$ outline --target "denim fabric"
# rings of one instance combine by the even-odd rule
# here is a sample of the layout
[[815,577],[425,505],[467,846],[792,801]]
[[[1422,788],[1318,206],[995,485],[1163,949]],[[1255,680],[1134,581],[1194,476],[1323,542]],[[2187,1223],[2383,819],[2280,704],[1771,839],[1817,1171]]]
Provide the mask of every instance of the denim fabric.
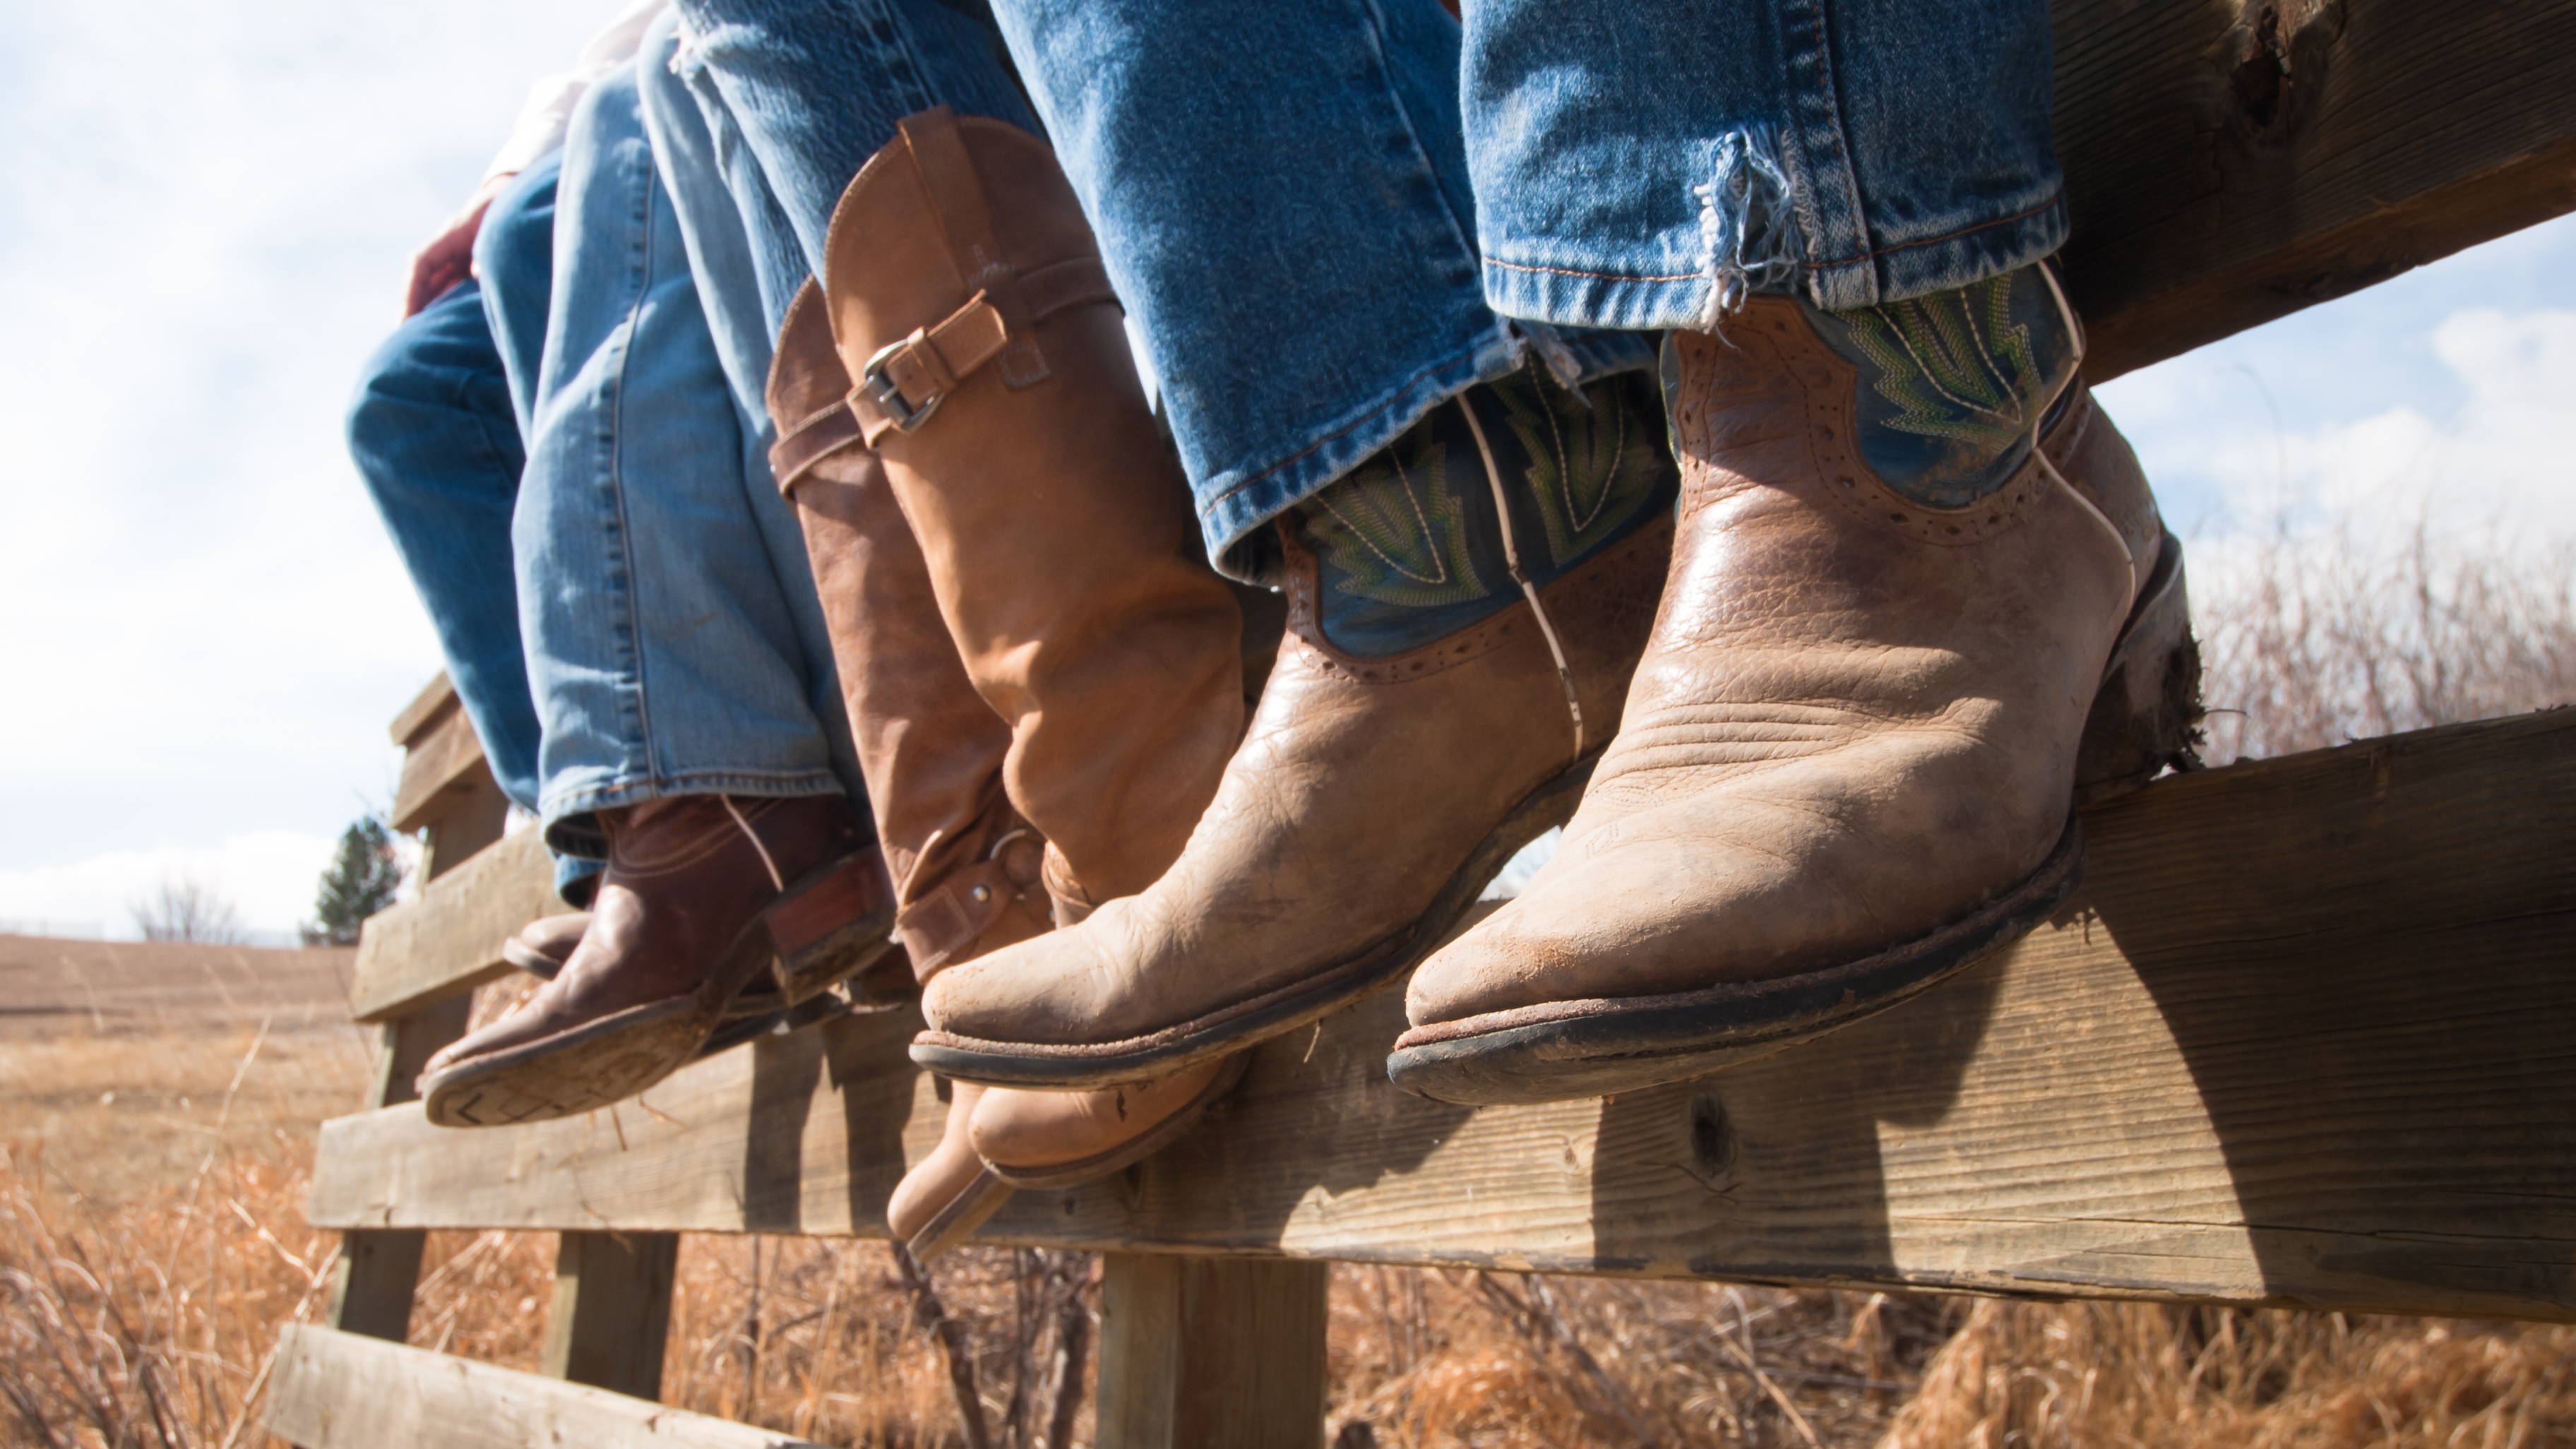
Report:
[[557,150],[523,171],[493,199],[474,243],[475,274],[482,287],[485,316],[509,379],[509,401],[522,439],[533,430],[532,413],[552,297],[555,212],[563,154]]
[[[742,490],[768,566],[792,614],[810,711],[823,723],[835,770],[856,800],[863,793],[829,632],[796,511],[777,488],[766,454],[776,435],[765,397],[776,325],[769,314],[773,295],[779,320],[807,274],[787,232],[773,226],[765,240],[745,226],[743,204],[760,204],[766,190],[738,188],[727,175],[727,160],[759,177],[727,115],[708,116],[673,65],[679,19],[668,12],[647,33],[637,62],[640,106],[660,183],[670,199],[706,323],[744,440]],[[765,214],[780,216],[773,201]]]
[[478,283],[468,279],[404,322],[367,362],[346,427],[351,453],[438,635],[448,674],[503,792],[524,811],[536,808],[539,728],[521,647],[509,525],[525,457]]
[[2045,0],[1642,0],[1611,6],[1560,6],[1533,0],[1480,0],[1468,9],[1463,108],[1488,299],[1504,314],[1560,324],[1650,329],[1711,326],[1728,283],[1774,292],[1802,285],[1815,306],[1845,310],[1962,286],[2034,261],[2061,246],[2068,225],[2050,127],[2052,46]]
[[[756,159],[765,188],[792,229],[811,272],[820,273],[831,212],[860,165],[894,138],[900,118],[946,103],[961,113],[997,118],[1036,132],[1037,126],[980,0],[677,0],[688,39],[684,69],[703,68],[725,113]],[[775,223],[746,206],[744,219],[757,235]]]
[[785,580],[754,501],[777,505],[770,477],[746,469],[751,450],[702,308],[670,197],[658,180],[631,65],[591,87],[571,118],[558,194],[551,303],[514,531],[528,668],[542,723],[540,811],[549,842],[577,851],[602,845],[591,812],[689,792],[784,796],[855,793],[851,754],[826,651],[807,644],[793,593],[813,593],[803,574]]
[[680,40],[680,17],[672,10],[647,32],[637,61],[643,113],[661,179],[672,199],[720,356],[740,407],[756,419],[766,446],[774,430],[766,411],[766,380],[775,337],[794,296],[811,274],[800,243],[700,57]]
[[1612,334],[1535,335],[1494,314],[1480,289],[1477,212],[1459,108],[1460,31],[1433,0],[1324,0],[1290,7],[1256,0],[999,0],[995,12],[1101,242],[1111,277],[1137,324],[1195,495],[1210,552],[1222,558],[1237,540],[1385,447],[1445,398],[1516,369],[1534,339],[1566,382],[1653,364],[1646,340]]
[[[518,404],[492,323],[505,289],[519,318],[535,317],[521,335],[529,373],[542,339],[557,164],[551,157],[522,174],[489,208],[475,249],[484,280],[463,282],[402,325],[368,362],[348,424],[352,453],[439,636],[449,676],[504,794],[522,811],[537,809],[540,729],[523,653],[510,528],[524,462]],[[568,902],[583,903],[602,862],[557,852],[554,859],[557,889]]]
[[1463,36],[1431,0],[1329,0],[1293,7],[1239,0],[996,0],[996,13],[1142,331],[1213,546],[1219,549],[1384,446],[1439,399],[1507,370],[1524,333],[1563,375],[1644,365],[1643,340],[1547,329],[1706,327],[1732,290],[1804,291],[1819,305],[1844,309],[1966,284],[2036,259],[2063,241],[2065,214],[2049,134],[2049,34],[2042,0],[1972,0],[1936,7],[1891,0],[1682,0],[1588,7],[1477,0]]

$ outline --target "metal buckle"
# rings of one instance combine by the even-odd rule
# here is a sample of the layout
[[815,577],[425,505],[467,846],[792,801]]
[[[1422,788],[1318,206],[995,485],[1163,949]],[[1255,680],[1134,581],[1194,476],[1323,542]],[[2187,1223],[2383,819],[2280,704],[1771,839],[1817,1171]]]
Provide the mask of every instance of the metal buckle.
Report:
[[894,356],[912,345],[920,334],[881,347],[869,360],[862,371],[861,385],[878,408],[893,420],[894,426],[906,433],[914,432],[936,412],[946,394],[936,395],[916,409],[887,375],[886,366]]

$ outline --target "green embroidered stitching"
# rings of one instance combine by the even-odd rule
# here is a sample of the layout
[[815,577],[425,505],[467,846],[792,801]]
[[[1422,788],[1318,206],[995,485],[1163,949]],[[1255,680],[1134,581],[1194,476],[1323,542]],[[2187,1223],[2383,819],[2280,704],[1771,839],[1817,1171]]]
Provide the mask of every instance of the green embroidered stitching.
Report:
[[1579,397],[1538,372],[1534,363],[1523,386],[1496,385],[1493,389],[1529,463],[1525,476],[1545,531],[1553,563],[1564,568],[1628,527],[1668,474],[1652,443],[1651,429],[1632,419],[1631,377],[1621,376],[1595,381]]
[[2014,272],[1961,289],[1841,314],[1855,344],[1878,368],[1874,389],[1897,410],[1883,425],[1898,431],[1961,441],[1983,450],[2000,450],[2031,431],[2031,410],[2044,402],[2050,390],[2034,351],[2028,325],[2010,322]]
[[1374,460],[1314,498],[1303,511],[1306,532],[1336,592],[1411,608],[1472,602],[1492,593],[1472,559],[1467,516],[1453,479],[1450,455],[1426,419]]

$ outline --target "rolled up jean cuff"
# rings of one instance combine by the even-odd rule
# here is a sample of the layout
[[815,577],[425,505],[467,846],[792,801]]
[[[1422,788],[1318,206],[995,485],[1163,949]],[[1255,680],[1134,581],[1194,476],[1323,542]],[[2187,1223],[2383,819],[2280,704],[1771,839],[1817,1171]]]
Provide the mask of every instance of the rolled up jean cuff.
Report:
[[595,816],[602,811],[626,808],[661,799],[700,795],[720,795],[739,798],[804,798],[847,795],[838,777],[826,769],[795,772],[723,771],[700,772],[668,778],[612,780],[549,795],[539,820],[547,846],[566,855],[605,858],[608,841]]

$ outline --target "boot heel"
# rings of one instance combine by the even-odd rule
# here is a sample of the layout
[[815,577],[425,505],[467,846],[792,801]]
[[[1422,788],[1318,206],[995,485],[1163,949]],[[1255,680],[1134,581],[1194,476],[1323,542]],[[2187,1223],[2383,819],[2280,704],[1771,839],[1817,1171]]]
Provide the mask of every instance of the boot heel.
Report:
[[827,864],[799,879],[762,913],[761,921],[774,955],[772,967],[780,1007],[795,1007],[848,977],[861,975],[857,996],[861,1005],[879,1004],[911,991],[911,971],[871,971],[891,949],[896,911],[880,854],[872,848]]
[[2201,768],[2196,746],[2201,742],[2200,658],[2190,627],[2181,543],[2170,532],[2163,534],[2156,565],[2111,656],[2080,741],[2074,803],[2078,810],[2134,789],[2171,767],[2179,771]]

